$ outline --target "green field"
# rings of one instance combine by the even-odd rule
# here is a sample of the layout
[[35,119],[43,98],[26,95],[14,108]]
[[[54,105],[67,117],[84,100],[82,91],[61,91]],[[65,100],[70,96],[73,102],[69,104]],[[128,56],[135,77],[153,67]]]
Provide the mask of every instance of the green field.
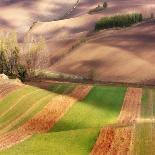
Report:
[[36,135],[22,143],[11,148],[5,151],[0,152],[0,154],[5,155],[35,155],[33,154],[42,155],[44,154],[49,155],[88,155],[96,141],[101,127],[107,124],[115,122],[120,111],[123,101],[126,90],[126,88],[120,87],[108,87],[94,86],[90,93],[81,101],[73,105],[70,109],[58,123],[48,133]]

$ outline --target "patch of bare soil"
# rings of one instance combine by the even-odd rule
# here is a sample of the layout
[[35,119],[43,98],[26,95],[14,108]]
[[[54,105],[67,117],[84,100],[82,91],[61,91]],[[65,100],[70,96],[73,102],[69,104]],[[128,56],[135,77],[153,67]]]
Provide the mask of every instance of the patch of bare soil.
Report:
[[81,100],[82,99],[88,94],[92,87],[93,86],[78,86],[73,90],[72,94],[71,92],[68,96],[63,95],[59,95],[53,99],[50,103],[45,106],[43,110],[34,116],[33,118],[23,125],[16,130],[0,136],[0,150],[5,149],[23,141],[24,140],[32,136],[33,134],[46,132],[51,128],[52,128],[57,121],[62,117],[77,100]]
[[[95,145],[94,146],[92,150],[91,155],[126,155],[129,153],[131,144],[133,139],[134,126],[128,126],[126,127],[109,127],[101,129],[100,134]],[[139,117],[140,113],[140,108],[142,93],[142,89],[140,88],[128,88],[128,89],[125,96],[123,104],[122,109],[118,118],[118,124],[126,124],[133,123]]]

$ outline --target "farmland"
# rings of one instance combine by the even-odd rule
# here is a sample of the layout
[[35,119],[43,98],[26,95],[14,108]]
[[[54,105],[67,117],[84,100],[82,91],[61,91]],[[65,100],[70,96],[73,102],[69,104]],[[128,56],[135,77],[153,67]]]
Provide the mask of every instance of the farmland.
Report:
[[80,155],[93,154],[91,155],[112,154],[117,150],[117,154],[125,154],[129,153],[134,154],[146,154],[152,152],[154,144],[153,139],[154,124],[153,123],[153,106],[152,102],[154,99],[154,90],[147,88],[129,88],[117,86],[106,86],[66,83],[52,82],[48,87],[48,89],[43,89],[36,87],[27,85],[23,85],[16,90],[14,90],[3,97],[0,103],[1,107],[0,116],[0,154],[5,155],[34,154],[36,153],[40,155],[44,153],[47,154],[57,154],[71,155],[73,154]]
[[0,155],[154,155],[155,141],[155,75],[155,43],[155,0],[149,0],[67,0],[40,0],[36,1],[22,0],[1,0],[0,3]]
[[[64,149],[64,153],[68,154],[72,154],[74,151],[78,154],[86,154],[90,152],[92,147],[95,142],[98,135],[101,127],[116,122],[122,105],[123,99],[127,88],[119,87],[109,87],[93,86],[90,91],[90,92],[86,97],[74,104],[64,116],[50,129],[48,133],[42,133],[35,135],[31,138],[20,144],[11,148],[4,152],[4,154],[10,154],[6,151],[12,151],[9,153],[16,154],[20,154],[21,150],[25,154],[30,154],[27,149],[25,151],[24,148],[26,146],[31,146],[34,152],[39,152],[39,149],[42,150],[46,144],[42,145],[45,140],[53,138],[48,145],[50,146],[55,145],[55,147],[51,147],[51,149],[47,150],[47,154],[54,153],[59,154],[59,144],[62,140],[63,146],[62,144],[62,149]],[[23,119],[24,111],[19,120],[20,124],[17,121],[17,119],[10,118],[13,125],[15,121],[18,123],[15,127],[11,126],[12,128],[8,133],[6,129],[4,135],[2,132],[4,129],[1,130],[0,142],[4,142],[3,141],[9,144],[10,139],[6,140],[7,138],[7,134],[11,134],[13,136],[14,132],[19,130],[21,125],[29,119],[35,115],[35,112],[29,113],[29,117],[27,119]],[[57,96],[57,94],[54,98],[54,90],[58,89],[61,85],[55,84],[57,85],[50,86],[50,91],[53,86],[53,95],[51,94],[50,98],[53,98],[54,101]],[[40,107],[47,104],[48,100],[44,100],[44,104],[38,101],[38,106]],[[73,150],[67,151],[69,144],[74,144]],[[46,91],[38,94],[47,96],[49,95]],[[23,88],[25,93],[27,89],[32,89],[33,93],[35,88]],[[39,147],[33,147],[33,144],[37,142]],[[34,111],[39,111],[39,107],[34,108]],[[26,110],[27,115],[31,108],[30,107]],[[21,104],[25,104],[23,103],[27,101],[25,100],[23,98]],[[81,144],[82,149],[76,151]],[[9,113],[8,117],[11,116],[11,110],[7,112]],[[32,127],[32,132],[37,133]],[[70,137],[66,137],[69,133]],[[79,138],[80,142],[76,140]],[[37,91],[43,91],[42,89]],[[7,96],[6,99],[11,96]],[[15,108],[18,108],[17,104]],[[37,96],[35,99],[38,100]],[[108,115],[110,117],[105,117]],[[38,132],[43,132],[42,130]],[[1,147],[3,146],[1,143]],[[25,97],[26,98],[30,96]],[[17,92],[12,92],[15,93]]]

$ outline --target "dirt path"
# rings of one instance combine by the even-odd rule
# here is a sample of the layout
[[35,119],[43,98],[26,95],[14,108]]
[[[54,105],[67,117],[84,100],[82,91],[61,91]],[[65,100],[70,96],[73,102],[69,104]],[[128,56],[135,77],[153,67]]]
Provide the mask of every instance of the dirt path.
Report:
[[[131,142],[133,134],[134,128],[133,126],[129,126],[125,127],[113,127],[105,128],[101,129],[100,134],[95,145],[94,145],[91,155],[124,155],[128,154],[129,150],[130,150]],[[140,115],[140,106],[142,93],[142,89],[140,88],[128,88],[128,89],[125,96],[122,108],[120,114],[118,118],[118,124],[127,124],[127,125],[136,121],[136,120]]]
[[53,99],[50,103],[46,105],[42,111],[37,114],[30,120],[22,126],[20,127],[16,130],[8,133],[4,135],[0,136],[0,150],[8,148],[16,144],[21,142],[26,139],[32,136],[33,134],[46,132],[51,128],[52,128],[57,121],[62,117],[77,100],[81,100],[82,99],[88,94],[92,87],[93,86],[78,86],[73,90],[72,94],[71,92],[68,96],[63,95],[59,95]]

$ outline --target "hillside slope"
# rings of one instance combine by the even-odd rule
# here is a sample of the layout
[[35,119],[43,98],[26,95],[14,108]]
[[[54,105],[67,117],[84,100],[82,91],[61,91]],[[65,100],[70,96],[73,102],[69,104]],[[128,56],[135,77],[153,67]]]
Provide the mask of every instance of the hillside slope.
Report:
[[90,37],[86,38],[87,42],[83,44],[77,49],[76,49],[71,53],[62,59],[57,63],[51,67],[51,70],[62,72],[87,76],[91,70],[94,72],[95,79],[99,80],[110,81],[140,83],[138,82],[145,83],[153,83],[155,79],[155,65],[154,60],[155,54],[154,50],[155,46],[154,44],[155,36],[154,28],[155,30],[155,20],[148,22],[129,28],[117,30],[112,30],[102,31],[97,33]]

